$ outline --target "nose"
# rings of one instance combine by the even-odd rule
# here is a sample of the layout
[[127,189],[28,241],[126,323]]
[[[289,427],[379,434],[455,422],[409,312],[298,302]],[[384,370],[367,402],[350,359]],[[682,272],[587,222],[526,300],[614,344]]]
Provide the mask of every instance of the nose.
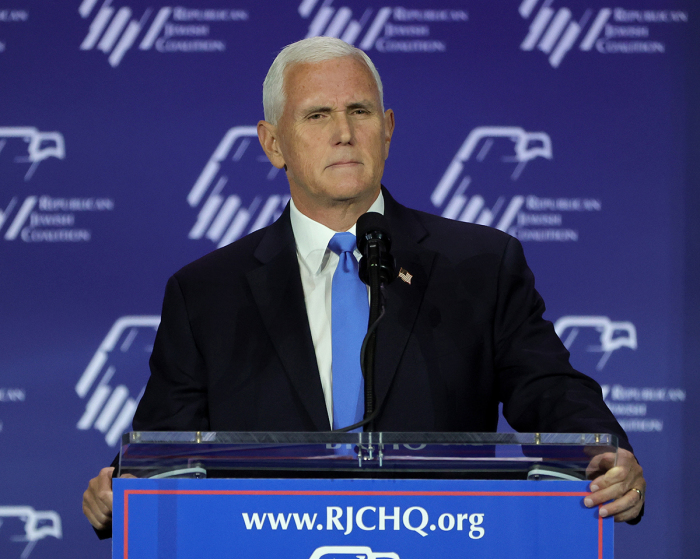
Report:
[[354,140],[354,129],[351,120],[345,112],[337,112],[334,119],[336,124],[336,144],[351,144]]

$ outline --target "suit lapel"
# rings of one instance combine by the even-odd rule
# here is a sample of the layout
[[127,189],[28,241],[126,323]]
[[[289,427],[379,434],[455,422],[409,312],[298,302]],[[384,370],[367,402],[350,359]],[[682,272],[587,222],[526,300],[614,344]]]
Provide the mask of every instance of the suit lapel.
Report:
[[249,284],[263,321],[284,369],[317,430],[329,430],[330,426],[310,331],[293,235],[287,207],[281,218],[269,228],[255,251],[255,257],[261,262],[261,266],[247,274]]
[[411,274],[410,283],[397,277],[386,287],[386,314],[377,330],[377,347],[375,367],[375,390],[377,407],[381,407],[387,395],[413,329],[428,283],[435,255],[432,251],[424,249],[419,245],[420,241],[427,236],[427,232],[411,211],[400,205],[383,189],[385,201],[385,215],[390,225],[392,237],[392,253],[396,260],[396,274],[402,269]]

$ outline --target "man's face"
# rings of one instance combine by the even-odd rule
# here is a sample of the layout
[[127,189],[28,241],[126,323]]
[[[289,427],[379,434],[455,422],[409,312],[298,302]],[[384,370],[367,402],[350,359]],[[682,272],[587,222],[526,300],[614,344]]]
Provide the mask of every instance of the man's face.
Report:
[[316,63],[297,64],[288,68],[285,78],[286,103],[283,114],[274,130],[273,155],[266,149],[272,163],[278,167],[286,165],[291,194],[297,207],[309,216],[342,203],[353,202],[369,206],[377,196],[394,126],[393,111],[381,112],[378,89],[371,73],[364,63],[354,57],[349,56]]

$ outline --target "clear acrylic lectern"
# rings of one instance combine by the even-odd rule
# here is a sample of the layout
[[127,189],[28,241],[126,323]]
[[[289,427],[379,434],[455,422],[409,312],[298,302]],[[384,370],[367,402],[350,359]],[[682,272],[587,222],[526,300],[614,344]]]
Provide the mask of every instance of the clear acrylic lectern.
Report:
[[592,459],[603,453],[617,453],[617,439],[610,434],[404,433],[136,432],[124,435],[120,459],[121,473],[137,477],[113,479],[113,557],[121,559],[216,557],[315,559],[412,559],[422,557],[458,559],[468,555],[488,559],[507,557],[566,558],[573,559],[612,559],[614,551],[613,518],[603,518],[582,503],[590,492],[586,478]]
[[142,478],[165,477],[204,477],[227,478],[254,477],[428,478],[481,479],[530,479],[544,477],[551,479],[585,479],[587,467],[594,456],[604,453],[617,453],[617,437],[609,434],[495,433],[406,433],[366,432],[359,433],[233,432],[133,432],[124,435],[120,457],[120,472]]

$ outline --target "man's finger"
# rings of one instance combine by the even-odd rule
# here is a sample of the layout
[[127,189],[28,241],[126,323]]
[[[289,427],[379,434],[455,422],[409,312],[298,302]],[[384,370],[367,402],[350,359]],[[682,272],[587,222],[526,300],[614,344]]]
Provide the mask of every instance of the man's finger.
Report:
[[610,452],[598,455],[592,458],[586,469],[586,474],[588,478],[598,475],[601,475],[615,466],[616,459],[616,455]]
[[88,488],[84,494],[84,501],[90,509],[94,510],[96,513],[100,512],[104,514],[109,514],[111,511],[111,484],[106,487],[104,480],[99,477],[103,475],[101,473],[99,476],[90,480]]
[[630,490],[621,497],[610,503],[605,504],[600,507],[599,513],[602,517],[615,516],[616,521],[621,521],[630,519],[636,517],[639,513],[642,501],[636,491]]
[[104,527],[101,522],[97,519],[90,509],[83,502],[83,512],[86,517],[92,526],[97,529],[100,529]]
[[107,489],[111,490],[112,486],[112,478],[114,470],[114,467],[107,467],[102,469],[97,477],[100,489]]
[[631,508],[618,514],[614,515],[615,522],[624,522],[632,520],[636,518],[641,512],[643,502],[639,502],[638,504]]
[[83,500],[83,512],[92,525],[96,528],[101,529],[111,522],[111,511],[104,511],[104,510],[99,502],[95,500],[93,495],[86,491]]
[[112,509],[112,477],[114,469],[112,466],[101,470],[97,478],[95,478],[95,490],[94,492],[97,499],[105,505],[110,513]]
[[100,529],[105,527],[111,523],[111,514],[104,514],[97,508],[84,501],[83,506],[83,512],[89,521],[95,528]]
[[97,515],[111,516],[111,503],[107,502],[102,498],[100,498],[97,494],[93,493],[88,490],[84,496],[84,504]]
[[83,496],[83,511],[86,517],[95,528],[100,529],[104,528],[111,523],[112,507],[112,477],[114,468],[108,467],[101,470],[97,477],[90,480],[88,487]]
[[584,505],[590,508],[618,499],[625,495],[625,489],[621,484],[617,484],[610,487],[598,490],[584,498]]
[[[624,481],[629,475],[630,471],[628,467],[615,466],[604,474],[593,480],[590,484],[590,488],[592,492],[607,488]],[[628,487],[623,488],[628,490]]]

